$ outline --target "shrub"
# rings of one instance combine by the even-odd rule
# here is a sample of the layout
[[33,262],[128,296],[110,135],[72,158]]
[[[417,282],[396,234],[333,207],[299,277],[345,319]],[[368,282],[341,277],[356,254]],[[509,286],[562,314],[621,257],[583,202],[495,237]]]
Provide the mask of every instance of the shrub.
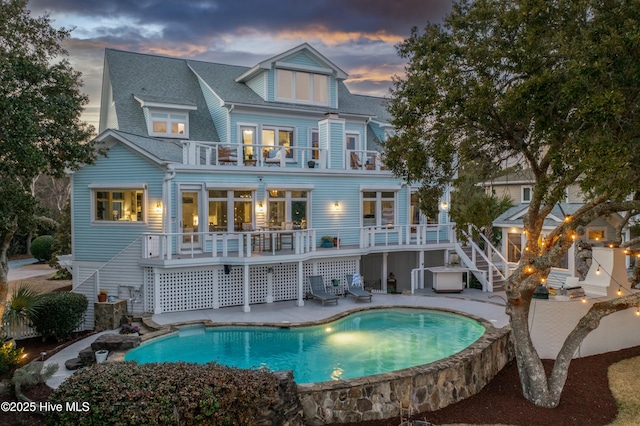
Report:
[[59,365],[55,363],[51,363],[44,367],[44,361],[34,361],[20,368],[16,369],[11,380],[14,385],[16,395],[22,395],[22,390],[37,385],[46,383],[47,380],[53,376],[58,369]]
[[36,315],[40,308],[41,300],[40,295],[31,285],[28,281],[24,282],[21,282],[17,288],[14,288],[10,302],[7,302],[3,317],[3,324],[16,324],[22,319],[27,319]]
[[83,295],[75,293],[65,292],[54,292],[40,295],[40,304],[38,312],[29,318],[37,333],[45,338],[54,337],[59,341],[68,340],[82,322],[83,316],[88,306],[87,298]]
[[53,236],[48,235],[37,237],[31,244],[30,249],[31,255],[35,258],[40,261],[47,261],[47,262],[51,259],[53,252],[52,246],[54,241]]
[[20,363],[23,353],[23,348],[16,348],[15,344],[13,342],[9,343],[3,343],[0,347],[0,375],[4,374],[12,368],[16,366]]
[[273,373],[261,370],[244,370],[214,364],[170,363],[138,364],[134,362],[115,362],[94,365],[80,370],[63,382],[50,398],[51,403],[64,405],[68,402],[87,401],[91,408],[89,412],[64,411],[47,413],[47,423],[59,425],[83,425],[102,424],[108,418],[110,424],[161,425],[168,424],[193,425],[207,424],[224,425],[253,425],[257,416],[267,407],[273,404],[277,397],[279,381]]

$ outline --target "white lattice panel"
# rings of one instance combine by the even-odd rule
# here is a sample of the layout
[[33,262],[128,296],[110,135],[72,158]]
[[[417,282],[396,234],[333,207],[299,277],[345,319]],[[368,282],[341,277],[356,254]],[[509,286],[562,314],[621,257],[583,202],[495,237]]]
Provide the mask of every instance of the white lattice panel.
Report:
[[231,267],[227,275],[223,269],[218,270],[218,288],[219,306],[222,307],[243,305],[243,267]]
[[215,270],[195,270],[189,271],[162,273],[159,274],[160,298],[159,302],[163,312],[169,312],[191,310],[203,309],[212,307],[213,287]]
[[268,282],[268,268],[265,266],[261,266],[257,267],[250,267],[249,272],[249,283],[250,295],[249,294],[250,304],[267,302],[266,301]]
[[297,299],[297,288],[298,282],[297,263],[292,263],[288,264],[281,264],[273,266],[273,291],[274,301],[294,300]]
[[144,285],[143,289],[144,305],[145,312],[154,312],[154,295],[153,291],[154,287],[154,283],[153,268],[145,268],[144,273]]

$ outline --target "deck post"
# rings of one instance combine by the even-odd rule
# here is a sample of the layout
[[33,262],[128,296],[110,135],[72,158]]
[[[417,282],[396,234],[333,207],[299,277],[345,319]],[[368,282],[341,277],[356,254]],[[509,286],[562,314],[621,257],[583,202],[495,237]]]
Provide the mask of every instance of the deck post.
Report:
[[302,307],[304,306],[303,293],[303,265],[302,261],[299,261],[298,264],[297,272],[298,284],[298,295],[297,306]]
[[243,312],[249,313],[251,310],[249,303],[249,265],[245,264],[244,266],[243,264],[243,293],[244,301]]

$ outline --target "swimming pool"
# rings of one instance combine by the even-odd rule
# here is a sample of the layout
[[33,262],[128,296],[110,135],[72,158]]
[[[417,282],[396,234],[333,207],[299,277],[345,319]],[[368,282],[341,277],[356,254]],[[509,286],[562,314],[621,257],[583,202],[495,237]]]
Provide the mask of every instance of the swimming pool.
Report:
[[452,355],[462,350],[480,338],[485,331],[484,326],[475,320],[448,312],[420,309],[395,309],[376,309],[354,313],[332,322],[321,325],[290,328],[244,327],[212,327],[196,326],[184,328],[172,335],[152,340],[128,352],[125,356],[126,361],[134,360],[140,363],[181,361],[203,363],[212,361],[241,368],[252,368],[265,367],[273,371],[293,369],[296,382],[300,384],[330,381],[373,375],[429,363]]

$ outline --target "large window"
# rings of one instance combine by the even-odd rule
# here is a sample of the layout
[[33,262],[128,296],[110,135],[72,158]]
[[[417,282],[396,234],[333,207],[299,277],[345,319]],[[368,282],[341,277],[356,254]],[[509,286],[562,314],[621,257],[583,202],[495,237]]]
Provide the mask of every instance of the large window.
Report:
[[283,128],[264,126],[262,132],[263,157],[268,158],[273,158],[277,155],[279,150],[274,148],[281,147],[285,147],[285,158],[293,158],[293,153],[290,147],[294,146],[294,133],[292,128]]
[[210,232],[226,232],[241,231],[253,227],[253,199],[251,190],[217,190],[213,189],[208,191],[208,219]]
[[277,98],[284,100],[293,100],[303,102],[328,104],[328,76],[320,74],[314,74],[305,72],[277,69]]
[[143,189],[102,189],[94,191],[95,204],[94,221],[116,221],[139,222],[145,220],[145,210],[143,193]]
[[389,227],[394,225],[395,221],[395,192],[389,191],[383,191],[379,192],[373,191],[364,191],[362,194],[362,204],[363,226],[385,226]]
[[423,224],[438,224],[438,215],[433,217],[429,216],[425,216],[420,209],[420,203],[419,198],[417,193],[413,192],[410,197],[410,212],[411,218],[410,220],[412,225]]
[[188,138],[188,113],[170,112],[151,112],[151,116],[150,135],[154,136],[158,136],[182,138]]
[[308,192],[304,190],[282,190],[272,189],[268,191],[268,219],[270,227],[282,226],[282,222],[292,222],[294,229],[306,229],[308,226],[307,209],[308,205]]

